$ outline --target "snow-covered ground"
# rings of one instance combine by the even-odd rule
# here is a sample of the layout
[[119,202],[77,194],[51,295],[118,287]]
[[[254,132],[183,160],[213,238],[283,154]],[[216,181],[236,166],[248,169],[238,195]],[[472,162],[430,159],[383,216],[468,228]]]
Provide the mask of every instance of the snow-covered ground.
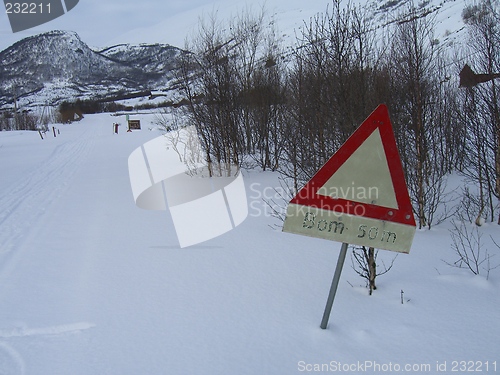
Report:
[[[124,120],[104,114],[87,116],[79,123],[55,126],[61,132],[56,138],[49,132],[43,141],[37,132],[0,132],[0,363],[0,374],[68,375],[111,374],[251,375],[348,372],[353,374],[401,372],[428,373],[463,373],[464,367],[486,373],[500,373],[499,337],[500,269],[492,270],[488,278],[446,265],[442,259],[452,262],[457,259],[450,246],[449,222],[417,233],[410,254],[397,255],[392,271],[378,278],[378,289],[370,297],[362,279],[353,271],[347,258],[327,330],[319,328],[341,244],[290,234],[269,227],[278,224],[260,198],[271,197],[278,182],[276,173],[244,170],[250,216],[232,231],[196,246],[180,249],[169,214],[164,211],[144,211],[135,206],[130,186],[127,159],[133,150],[161,134],[152,128],[153,116],[140,115],[143,131],[113,133],[112,122]],[[500,238],[498,225],[486,223],[481,229],[488,251],[499,253],[488,237]],[[389,264],[395,253],[381,251],[379,257]],[[193,223],[193,230],[204,223]]]

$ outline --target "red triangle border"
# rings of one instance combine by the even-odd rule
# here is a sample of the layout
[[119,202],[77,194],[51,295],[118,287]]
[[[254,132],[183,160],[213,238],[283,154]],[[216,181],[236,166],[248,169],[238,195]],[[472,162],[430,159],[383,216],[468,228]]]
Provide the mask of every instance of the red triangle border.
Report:
[[[416,226],[411,203],[405,179],[404,173],[387,107],[386,105],[382,104],[376,108],[339,149],[319,170],[311,179],[297,194],[289,203],[293,204],[322,209],[342,213],[409,225]],[[318,195],[317,192],[328,180],[367,139],[378,127],[379,130],[395,193],[398,209],[391,208],[326,196]]]

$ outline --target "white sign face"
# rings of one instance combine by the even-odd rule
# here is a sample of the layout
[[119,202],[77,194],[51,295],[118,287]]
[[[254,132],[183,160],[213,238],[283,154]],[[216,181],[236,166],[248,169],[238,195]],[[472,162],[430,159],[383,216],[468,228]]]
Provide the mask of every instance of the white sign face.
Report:
[[338,169],[318,191],[316,194],[346,199],[356,202],[371,204],[397,209],[398,205],[389,169],[380,134],[378,127],[352,154]]
[[412,243],[416,226],[399,156],[387,109],[383,104],[371,114],[355,132],[305,186],[301,189],[288,206],[283,231],[363,246],[408,253]]

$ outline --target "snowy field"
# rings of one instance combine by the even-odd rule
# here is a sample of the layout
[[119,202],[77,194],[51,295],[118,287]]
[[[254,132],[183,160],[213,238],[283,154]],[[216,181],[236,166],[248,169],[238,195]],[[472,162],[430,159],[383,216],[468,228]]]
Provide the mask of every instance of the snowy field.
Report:
[[[452,262],[457,259],[450,246],[449,223],[417,232],[411,253],[398,255],[391,272],[378,278],[378,289],[370,297],[362,279],[353,270],[348,255],[327,330],[319,328],[341,244],[283,233],[270,227],[281,223],[271,216],[261,197],[271,197],[278,182],[276,173],[244,171],[250,215],[240,226],[224,235],[192,247],[180,249],[169,214],[164,211],[145,211],[134,206],[126,159],[135,148],[160,135],[148,115],[140,116],[143,130],[113,135],[112,122],[123,121],[105,114],[87,116],[78,124],[56,126],[61,133],[55,138],[49,132],[43,141],[37,132],[0,132],[0,374],[18,375],[161,374],[231,374],[365,373],[463,373],[465,368],[490,373],[500,373],[499,337],[500,269],[492,270],[488,278],[446,265],[442,259]],[[480,229],[490,252],[496,252],[489,235],[499,240],[499,226],[487,223]],[[378,258],[390,262],[396,253],[381,251]]]

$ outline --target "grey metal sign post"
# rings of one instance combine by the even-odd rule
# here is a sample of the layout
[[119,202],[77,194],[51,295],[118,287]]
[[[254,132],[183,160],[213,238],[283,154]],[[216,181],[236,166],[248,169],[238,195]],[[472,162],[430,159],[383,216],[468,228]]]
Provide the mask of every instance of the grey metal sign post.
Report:
[[333,303],[336,293],[340,278],[343,266],[346,256],[348,247],[348,243],[342,243],[341,251],[339,255],[335,272],[327,301],[324,313],[320,327],[326,330]]

